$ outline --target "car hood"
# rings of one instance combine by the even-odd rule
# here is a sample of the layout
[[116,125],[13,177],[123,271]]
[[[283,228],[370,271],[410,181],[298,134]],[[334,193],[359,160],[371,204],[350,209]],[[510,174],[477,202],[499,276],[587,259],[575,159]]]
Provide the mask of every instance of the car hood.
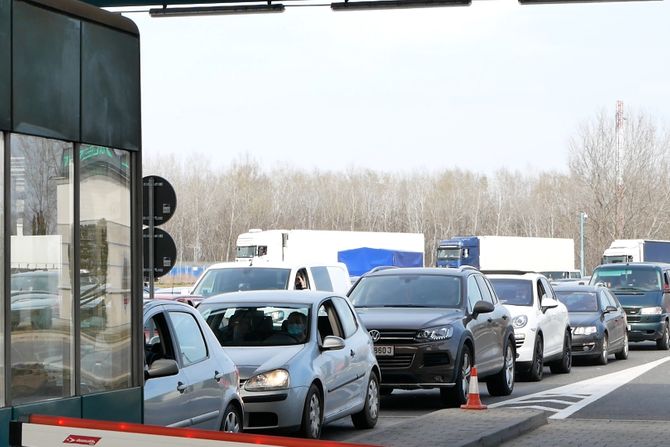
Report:
[[637,291],[618,291],[613,291],[621,304],[626,307],[650,307],[659,306],[662,301],[663,293],[660,291],[645,292]]
[[241,347],[224,347],[225,351],[238,368],[240,372],[240,379],[245,380],[257,373],[273,370],[273,369],[285,367],[296,355],[309,345],[296,345],[294,346],[251,347],[247,346]]
[[600,312],[573,312],[569,314],[570,326],[574,328],[580,326],[591,326],[595,325],[600,319]]
[[417,329],[431,327],[455,322],[463,317],[463,312],[459,309],[429,308],[362,308],[360,307],[355,310],[367,329]]

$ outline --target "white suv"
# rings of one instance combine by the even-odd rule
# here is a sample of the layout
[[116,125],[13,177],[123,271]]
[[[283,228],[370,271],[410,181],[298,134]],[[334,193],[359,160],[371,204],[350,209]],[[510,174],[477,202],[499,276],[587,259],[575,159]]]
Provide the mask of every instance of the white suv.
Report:
[[517,369],[531,381],[538,381],[542,379],[544,366],[549,365],[552,373],[570,373],[572,360],[571,345],[571,334],[568,311],[565,305],[558,301],[552,288],[545,276],[537,273],[520,273],[510,274],[492,273],[487,275],[500,300],[510,312],[515,333],[517,358]]

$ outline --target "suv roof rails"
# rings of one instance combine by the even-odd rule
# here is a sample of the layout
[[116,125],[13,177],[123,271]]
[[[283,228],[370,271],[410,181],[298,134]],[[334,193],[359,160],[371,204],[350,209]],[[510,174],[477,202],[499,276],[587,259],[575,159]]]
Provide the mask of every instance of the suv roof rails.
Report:
[[397,268],[397,266],[376,266],[364,274],[366,274],[373,273],[379,271],[384,270]]
[[521,275],[529,273],[538,273],[534,271],[514,270],[482,270],[483,275],[484,274],[504,274],[517,275]]
[[468,265],[463,265],[458,267],[460,271],[468,270],[472,270],[479,271],[476,267]]

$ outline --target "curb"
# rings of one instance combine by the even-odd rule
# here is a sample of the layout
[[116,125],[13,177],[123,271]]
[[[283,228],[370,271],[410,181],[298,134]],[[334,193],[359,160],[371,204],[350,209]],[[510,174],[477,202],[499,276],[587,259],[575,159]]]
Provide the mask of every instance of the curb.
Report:
[[548,423],[546,412],[542,412],[506,427],[492,430],[484,432],[479,438],[452,445],[455,447],[493,447],[516,438],[526,433],[534,430]]

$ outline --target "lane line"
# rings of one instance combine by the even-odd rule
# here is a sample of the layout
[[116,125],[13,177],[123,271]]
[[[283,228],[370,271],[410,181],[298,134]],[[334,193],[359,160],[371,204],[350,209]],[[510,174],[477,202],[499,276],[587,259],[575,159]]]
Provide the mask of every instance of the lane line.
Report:
[[549,417],[552,419],[564,419],[590,404],[605,396],[625,384],[654,368],[666,362],[670,361],[670,357],[666,357],[655,361],[640,365],[616,372],[570,384],[548,390],[507,400],[489,405],[487,406],[490,408],[509,406],[516,404],[522,405],[529,404],[528,399],[536,399],[545,398],[548,402],[552,397],[561,396],[586,396],[581,400]]

